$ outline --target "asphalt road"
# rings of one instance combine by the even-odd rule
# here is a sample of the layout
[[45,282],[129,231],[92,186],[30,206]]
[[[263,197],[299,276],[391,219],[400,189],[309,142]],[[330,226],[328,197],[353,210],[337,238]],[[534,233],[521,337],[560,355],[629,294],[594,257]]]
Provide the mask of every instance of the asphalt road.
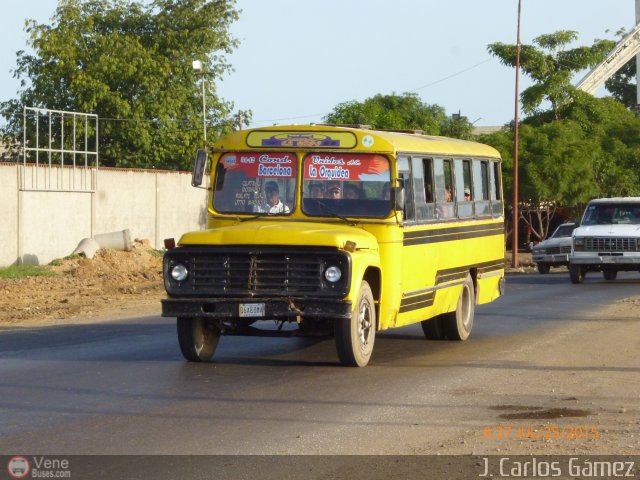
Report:
[[[622,274],[617,282],[607,282],[592,273],[584,285],[571,285],[566,272],[546,275],[518,274],[508,276],[507,294],[498,301],[477,308],[473,334],[468,342],[425,341],[419,325],[383,332],[377,338],[372,362],[364,370],[338,366],[333,340],[222,337],[212,364],[193,364],[183,361],[177,345],[174,320],[155,317],[77,326],[0,330],[0,453],[66,455],[107,454],[411,454],[459,451],[454,444],[479,435],[482,425],[495,425],[501,409],[518,402],[546,402],[549,398],[524,392],[517,386],[540,372],[540,347],[603,322],[600,312],[617,300],[638,295],[639,274]],[[553,368],[551,374],[565,374],[562,367]]]

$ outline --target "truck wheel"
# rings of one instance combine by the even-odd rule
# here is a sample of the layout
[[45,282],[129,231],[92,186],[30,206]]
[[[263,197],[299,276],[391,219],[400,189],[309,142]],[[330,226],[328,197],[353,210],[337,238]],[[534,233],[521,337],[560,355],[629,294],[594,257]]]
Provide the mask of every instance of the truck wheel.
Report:
[[541,262],[537,264],[537,266],[538,272],[541,274],[548,274],[550,270],[550,265],[547,263]]
[[334,329],[337,353],[341,363],[346,366],[363,367],[368,364],[373,350],[376,326],[376,314],[373,296],[369,284],[363,280],[358,297],[357,302],[349,320],[335,320]]
[[613,270],[603,270],[603,276],[605,280],[611,281],[616,280],[618,271]]
[[200,317],[188,318],[181,317],[177,319],[177,330],[180,349],[185,359],[192,362],[205,362],[211,359],[215,351],[219,341],[220,335],[218,328],[210,324]]
[[442,320],[441,316],[436,316],[436,317],[429,319],[421,321],[422,329],[427,340],[445,340],[445,332],[442,324]]
[[473,282],[471,275],[467,275],[461,291],[455,311],[441,315],[441,320],[447,339],[452,340],[464,341],[470,336],[473,325],[474,318],[475,296],[475,291]]
[[571,264],[569,266],[569,270],[571,282],[575,284],[579,284],[583,283],[585,275],[585,268],[579,265]]

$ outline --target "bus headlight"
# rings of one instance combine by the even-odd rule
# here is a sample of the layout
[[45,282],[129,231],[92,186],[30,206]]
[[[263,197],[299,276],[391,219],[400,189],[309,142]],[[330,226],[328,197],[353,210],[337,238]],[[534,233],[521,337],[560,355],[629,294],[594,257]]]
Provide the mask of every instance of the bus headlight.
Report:
[[324,275],[326,280],[332,283],[336,283],[337,282],[341,279],[342,275],[342,273],[339,267],[335,266],[330,266],[325,270]]
[[183,265],[181,264],[177,264],[172,268],[171,273],[171,277],[176,281],[181,282],[185,280],[188,276],[188,272],[187,268]]

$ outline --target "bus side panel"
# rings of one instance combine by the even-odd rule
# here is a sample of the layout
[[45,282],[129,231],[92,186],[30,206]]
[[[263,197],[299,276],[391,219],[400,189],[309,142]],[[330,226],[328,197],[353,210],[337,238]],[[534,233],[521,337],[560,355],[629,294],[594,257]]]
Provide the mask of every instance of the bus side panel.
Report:
[[[502,223],[492,222],[466,222],[462,224],[441,224],[425,232],[425,240],[431,231],[432,237],[421,244],[405,245],[403,252],[403,297],[401,301],[400,313],[396,326],[400,326],[418,322],[456,309],[463,281],[470,273],[478,289],[476,303],[487,303],[496,299],[499,295],[499,281],[504,275],[504,233],[489,232],[476,234],[478,228],[502,228]],[[435,233],[444,228],[449,228],[440,237]],[[463,238],[469,235],[473,238]],[[451,231],[458,232],[450,235]]]

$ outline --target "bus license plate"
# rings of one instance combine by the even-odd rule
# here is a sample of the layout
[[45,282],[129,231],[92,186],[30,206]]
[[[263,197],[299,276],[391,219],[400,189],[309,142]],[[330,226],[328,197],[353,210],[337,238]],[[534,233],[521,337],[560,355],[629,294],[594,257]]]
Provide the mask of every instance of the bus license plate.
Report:
[[251,304],[240,304],[240,308],[239,315],[241,317],[261,317],[265,316],[265,303],[253,303]]

